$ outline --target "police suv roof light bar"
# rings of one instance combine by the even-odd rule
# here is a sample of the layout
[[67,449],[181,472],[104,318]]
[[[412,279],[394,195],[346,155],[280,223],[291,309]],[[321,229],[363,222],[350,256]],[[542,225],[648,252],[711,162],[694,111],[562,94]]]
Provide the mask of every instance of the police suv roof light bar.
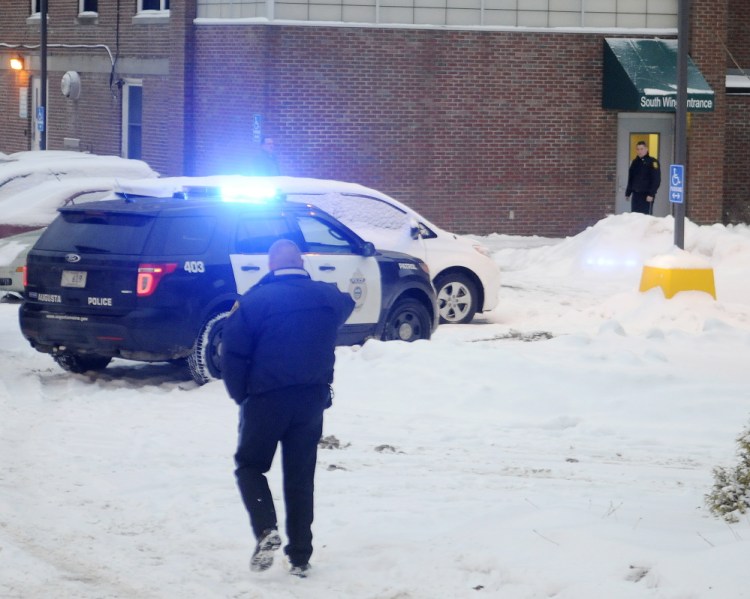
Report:
[[173,197],[181,199],[198,198],[214,198],[226,202],[239,202],[261,204],[280,200],[281,196],[276,188],[269,184],[260,182],[244,183],[228,184],[220,186],[183,186],[181,190],[174,193]]

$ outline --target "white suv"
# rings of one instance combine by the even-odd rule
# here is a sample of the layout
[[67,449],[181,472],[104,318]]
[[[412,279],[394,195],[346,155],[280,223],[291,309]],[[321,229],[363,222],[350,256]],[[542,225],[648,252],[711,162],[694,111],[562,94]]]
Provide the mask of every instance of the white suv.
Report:
[[[475,241],[443,230],[407,206],[379,191],[357,184],[331,180],[291,177],[252,177],[254,184],[274,188],[289,201],[316,205],[349,227],[361,237],[373,242],[378,249],[398,251],[415,256],[427,264],[437,293],[440,319],[441,323],[469,323],[476,313],[490,311],[497,305],[500,280],[499,269],[490,257],[488,249]],[[186,186],[242,186],[247,184],[247,176],[213,176],[209,177],[182,177],[123,182],[120,191],[149,196],[155,193],[170,194]]]

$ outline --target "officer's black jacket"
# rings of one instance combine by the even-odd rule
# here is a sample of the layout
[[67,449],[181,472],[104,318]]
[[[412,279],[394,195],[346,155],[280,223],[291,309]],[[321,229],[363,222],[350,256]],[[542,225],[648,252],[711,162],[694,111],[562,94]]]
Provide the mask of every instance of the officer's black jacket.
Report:
[[642,158],[637,156],[632,162],[629,168],[628,182],[625,196],[629,196],[633,193],[644,193],[649,196],[655,196],[661,182],[661,176],[660,167],[658,161],[647,154]]
[[333,379],[334,355],[337,332],[352,312],[355,304],[349,294],[340,292],[334,284],[311,280],[303,269],[285,269],[271,272],[241,297],[235,310],[226,320],[222,335],[222,376],[229,395],[238,403],[242,403],[246,397],[293,386],[306,385],[329,385]]

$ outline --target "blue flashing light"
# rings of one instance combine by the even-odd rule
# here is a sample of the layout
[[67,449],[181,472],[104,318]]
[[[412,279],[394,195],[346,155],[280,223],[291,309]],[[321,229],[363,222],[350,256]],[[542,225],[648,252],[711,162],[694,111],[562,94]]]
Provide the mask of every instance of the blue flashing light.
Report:
[[211,198],[226,202],[237,202],[259,204],[281,199],[279,191],[272,185],[262,182],[240,182],[225,184],[221,186],[184,186],[178,191],[174,192],[173,197],[178,199],[201,198]]
[[221,187],[220,198],[225,202],[242,202],[263,204],[278,198],[278,191],[273,185],[262,182],[244,182],[246,183],[225,185]]

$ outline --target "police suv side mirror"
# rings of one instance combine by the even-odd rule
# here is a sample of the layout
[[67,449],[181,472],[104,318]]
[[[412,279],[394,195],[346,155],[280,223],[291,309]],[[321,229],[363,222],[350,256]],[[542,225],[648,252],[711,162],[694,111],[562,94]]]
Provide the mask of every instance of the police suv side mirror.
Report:
[[375,256],[377,252],[375,247],[372,242],[364,242],[360,249],[360,254],[364,257],[371,257]]

